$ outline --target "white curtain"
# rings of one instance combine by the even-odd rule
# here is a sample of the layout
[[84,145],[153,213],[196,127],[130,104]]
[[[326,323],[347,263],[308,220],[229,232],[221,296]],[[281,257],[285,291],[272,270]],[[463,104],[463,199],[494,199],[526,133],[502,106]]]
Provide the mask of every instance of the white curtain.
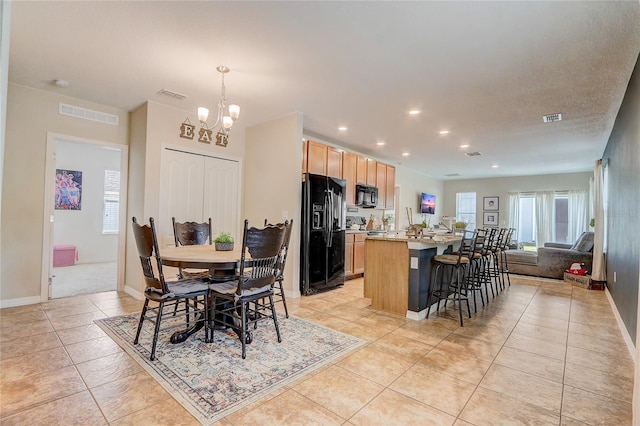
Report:
[[606,281],[606,274],[604,258],[604,229],[605,215],[603,195],[603,183],[602,160],[597,160],[594,171],[594,193],[595,217],[593,259],[593,263],[591,275],[593,280],[598,281]]
[[535,214],[536,236],[536,245],[538,248],[543,246],[545,242],[553,241],[555,233],[555,223],[554,219],[555,215],[555,195],[553,191],[546,191],[542,192],[536,192],[535,197]]
[[520,239],[518,234],[520,226],[519,221],[519,217],[520,213],[519,210],[520,204],[520,200],[519,193],[513,192],[509,192],[508,194],[509,216],[509,220],[508,224],[509,228],[514,228],[515,230],[514,234],[512,238],[518,240]]
[[587,230],[589,220],[588,215],[587,191],[582,190],[580,191],[572,190],[568,192],[568,228],[567,243],[574,243],[582,233]]

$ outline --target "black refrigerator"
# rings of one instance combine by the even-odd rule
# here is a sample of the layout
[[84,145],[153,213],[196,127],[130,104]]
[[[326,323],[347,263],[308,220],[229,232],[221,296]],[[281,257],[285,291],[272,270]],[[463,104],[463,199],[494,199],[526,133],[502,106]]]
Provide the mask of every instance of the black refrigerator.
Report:
[[325,176],[310,174],[304,174],[302,185],[301,245],[300,289],[301,293],[306,295],[333,288],[344,284],[346,201],[346,184],[345,180]]

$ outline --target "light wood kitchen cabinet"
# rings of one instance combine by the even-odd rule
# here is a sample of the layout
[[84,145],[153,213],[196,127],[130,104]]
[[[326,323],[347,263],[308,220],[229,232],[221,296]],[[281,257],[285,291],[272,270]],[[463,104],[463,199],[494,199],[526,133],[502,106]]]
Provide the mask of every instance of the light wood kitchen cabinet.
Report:
[[343,178],[343,151],[337,148],[330,146],[326,146],[327,166],[327,176],[338,178]]
[[357,155],[356,162],[356,184],[361,184],[366,185],[367,181],[367,160],[364,156]]
[[344,151],[342,158],[342,177],[346,182],[346,201],[347,205],[355,205],[355,196],[356,174],[356,170],[357,156],[355,153]]
[[316,141],[308,140],[307,143],[307,173],[322,175],[327,176],[327,146]]
[[385,204],[386,200],[386,191],[387,169],[387,165],[383,163],[377,162],[376,167],[376,178],[375,185],[378,189],[378,193],[377,208],[386,208]]
[[303,172],[339,178],[342,178],[342,158],[343,152],[341,149],[326,145],[312,140],[307,140],[303,155]]
[[377,161],[372,159],[366,158],[367,164],[367,171],[366,184],[372,186],[376,186],[377,168]]
[[395,166],[386,165],[386,182],[385,197],[386,195],[385,204],[385,209],[394,209],[395,193]]
[[345,239],[345,277],[348,277],[354,275],[353,268],[353,260],[354,244],[354,240],[355,234],[346,234]]
[[364,273],[365,269],[365,244],[366,234],[354,234],[353,262],[353,273],[356,274]]
[[367,234],[363,233],[356,234],[346,234],[345,239],[345,277],[351,276],[364,273],[365,255],[365,241]]

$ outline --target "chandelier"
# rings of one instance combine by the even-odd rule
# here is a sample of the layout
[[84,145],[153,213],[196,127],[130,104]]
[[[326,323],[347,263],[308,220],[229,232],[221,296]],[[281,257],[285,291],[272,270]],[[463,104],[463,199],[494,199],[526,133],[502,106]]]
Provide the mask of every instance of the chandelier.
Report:
[[[219,66],[215,69],[222,74],[222,78],[221,95],[219,100],[216,121],[211,128],[215,128],[219,125],[221,125],[216,135],[216,145],[227,147],[229,131],[236,119],[238,118],[240,110],[240,106],[233,104],[227,105],[224,77],[230,70],[227,66]],[[202,139],[203,134],[212,134],[206,122],[209,115],[209,110],[204,107],[198,107],[198,118],[202,126],[200,131]]]

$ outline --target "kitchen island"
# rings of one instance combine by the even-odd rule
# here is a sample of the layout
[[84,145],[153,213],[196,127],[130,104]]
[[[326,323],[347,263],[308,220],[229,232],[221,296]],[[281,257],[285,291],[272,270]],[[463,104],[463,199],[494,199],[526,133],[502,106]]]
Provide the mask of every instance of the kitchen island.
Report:
[[365,242],[365,257],[364,296],[371,299],[371,307],[388,312],[404,315],[408,318],[418,320],[426,318],[427,302],[428,294],[430,289],[431,267],[432,258],[437,254],[441,254],[448,249],[453,249],[459,245],[462,237],[453,235],[438,235],[435,240],[431,238],[417,238],[393,235],[368,236]]

